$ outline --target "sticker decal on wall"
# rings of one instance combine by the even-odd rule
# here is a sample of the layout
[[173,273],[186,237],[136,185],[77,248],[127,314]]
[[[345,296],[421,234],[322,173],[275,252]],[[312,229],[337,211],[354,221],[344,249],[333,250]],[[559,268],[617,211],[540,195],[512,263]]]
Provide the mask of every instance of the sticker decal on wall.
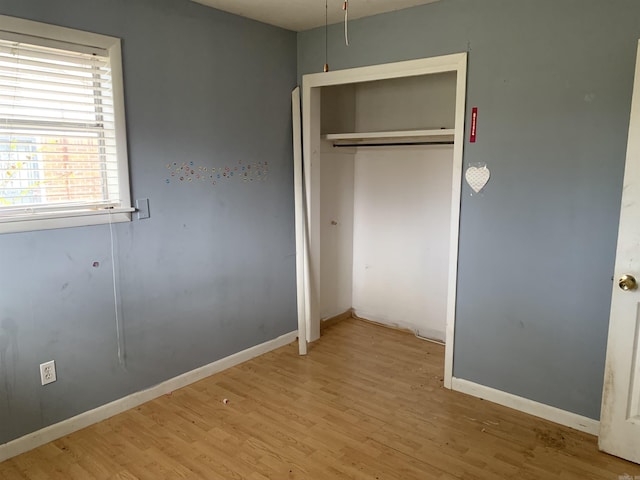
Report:
[[486,163],[480,162],[481,163],[476,163],[468,167],[465,173],[465,178],[468,184],[475,193],[477,194],[481,192],[489,181],[491,175]]
[[193,161],[180,163],[176,162],[169,163],[165,166],[169,172],[169,176],[164,182],[170,185],[173,181],[182,182],[208,183],[215,186],[219,181],[223,181],[227,182],[236,179],[240,179],[244,182],[263,181],[267,180],[269,169],[268,161],[262,161],[250,163],[245,165],[240,159],[235,166],[231,167],[228,164],[223,167],[211,167],[203,165],[195,165]]

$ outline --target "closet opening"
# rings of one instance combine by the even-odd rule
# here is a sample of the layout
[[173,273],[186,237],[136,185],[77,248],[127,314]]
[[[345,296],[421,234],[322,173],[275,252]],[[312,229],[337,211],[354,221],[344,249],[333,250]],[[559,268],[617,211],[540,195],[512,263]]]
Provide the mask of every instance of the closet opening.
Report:
[[455,304],[466,79],[466,53],[303,76],[302,116],[304,179],[298,206],[303,213],[296,224],[304,247],[304,268],[298,271],[299,328],[309,342],[319,338],[321,321],[352,310],[356,317],[411,330],[418,336],[445,343],[445,386],[451,387],[455,317]]

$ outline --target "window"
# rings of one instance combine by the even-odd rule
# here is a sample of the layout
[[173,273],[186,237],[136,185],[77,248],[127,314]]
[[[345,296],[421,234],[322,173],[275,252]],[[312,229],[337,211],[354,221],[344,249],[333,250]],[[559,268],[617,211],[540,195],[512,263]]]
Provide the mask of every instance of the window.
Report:
[[105,223],[130,220],[131,205],[129,191],[121,65],[120,39],[8,17],[0,15],[0,233]]

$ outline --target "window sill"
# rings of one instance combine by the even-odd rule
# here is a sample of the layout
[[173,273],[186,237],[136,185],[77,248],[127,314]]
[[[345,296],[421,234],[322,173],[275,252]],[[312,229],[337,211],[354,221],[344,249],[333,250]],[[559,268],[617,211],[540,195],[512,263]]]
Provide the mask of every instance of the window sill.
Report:
[[48,212],[19,215],[8,218],[0,218],[0,234],[53,229],[74,227],[126,222],[131,221],[131,212],[135,212],[135,208],[114,208],[112,209],[67,211],[61,212]]

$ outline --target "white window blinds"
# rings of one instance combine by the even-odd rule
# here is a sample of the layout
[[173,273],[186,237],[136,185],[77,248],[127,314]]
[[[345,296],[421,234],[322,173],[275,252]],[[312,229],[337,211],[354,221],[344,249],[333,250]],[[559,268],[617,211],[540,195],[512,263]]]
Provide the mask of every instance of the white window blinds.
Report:
[[69,50],[10,39],[0,39],[0,218],[24,214],[105,208],[120,205],[119,186],[111,70],[107,50],[94,49],[90,54],[86,48]]

